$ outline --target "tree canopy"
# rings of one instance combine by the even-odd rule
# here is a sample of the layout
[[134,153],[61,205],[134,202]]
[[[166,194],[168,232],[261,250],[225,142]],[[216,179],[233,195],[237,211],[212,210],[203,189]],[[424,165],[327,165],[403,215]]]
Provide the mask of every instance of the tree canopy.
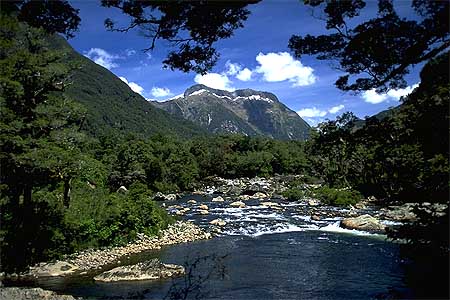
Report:
[[222,2],[208,1],[143,1],[121,0],[102,0],[102,5],[106,7],[112,7],[120,9],[123,13],[131,17],[131,23],[126,27],[117,27],[112,19],[105,20],[105,25],[109,30],[125,32],[137,27],[143,31],[145,37],[150,38],[150,45],[146,50],[154,50],[157,40],[166,40],[176,49],[169,52],[162,64],[171,69],[178,69],[184,72],[194,71],[198,73],[205,73],[211,69],[219,58],[219,54],[213,45],[219,40],[231,37],[236,29],[243,27],[243,22],[248,18],[250,11],[246,8],[249,4],[259,2],[254,0]]
[[338,69],[346,73],[337,80],[335,84],[340,90],[356,92],[375,88],[379,92],[406,87],[407,83],[404,78],[410,71],[412,66],[429,61],[450,47],[449,18],[449,1],[438,1],[416,0],[412,1],[412,7],[416,14],[412,19],[401,18],[395,9],[393,0],[378,0],[378,16],[351,27],[349,20],[360,15],[361,11],[366,5],[364,0],[341,1],[305,0],[305,4],[315,8],[321,8],[326,22],[326,29],[335,31],[333,33],[316,36],[309,35],[303,36],[294,35],[290,38],[289,47],[294,53],[297,58],[307,55],[314,55],[320,60],[336,61]]

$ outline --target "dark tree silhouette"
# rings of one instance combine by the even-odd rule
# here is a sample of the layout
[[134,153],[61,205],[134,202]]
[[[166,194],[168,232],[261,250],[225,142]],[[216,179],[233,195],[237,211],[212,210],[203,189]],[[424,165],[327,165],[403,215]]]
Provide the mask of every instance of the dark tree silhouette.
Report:
[[[406,87],[405,75],[409,73],[411,67],[434,58],[450,47],[449,20],[449,1],[412,0],[412,9],[418,14],[411,19],[401,18],[396,12],[392,1],[386,0],[378,0],[378,13],[376,17],[361,23],[351,28],[347,21],[359,15],[366,4],[364,0],[341,1],[305,0],[305,4],[323,9],[327,29],[336,31],[328,35],[312,36],[292,36],[289,42],[289,47],[298,59],[303,55],[314,55],[320,60],[332,60],[338,62],[338,69],[346,73],[337,80],[335,84],[340,90],[356,92],[376,88],[378,92]],[[349,82],[350,77],[355,80]]]
[[4,12],[17,14],[18,20],[24,22],[28,23],[28,25],[39,28],[40,26],[46,31],[50,33],[59,33],[63,34],[68,38],[72,38],[77,30],[81,20],[78,14],[79,10],[73,8],[67,1],[61,0],[13,0],[11,1],[2,1],[1,5],[1,11]]
[[150,45],[145,51],[154,50],[157,40],[166,40],[176,49],[168,53],[167,58],[163,61],[164,66],[173,70],[178,69],[184,72],[193,71],[204,74],[214,66],[220,55],[213,46],[218,40],[231,37],[236,29],[243,27],[243,23],[248,17],[250,13],[246,8],[249,4],[258,2],[258,0],[248,1],[231,1],[227,2],[205,1],[143,1],[121,0],[102,0],[102,5],[106,7],[112,7],[120,9],[123,13],[131,17],[131,23],[126,27],[117,27],[111,19],[105,20],[105,25],[109,30],[123,32],[127,32],[135,27],[142,30],[145,37],[150,38]]

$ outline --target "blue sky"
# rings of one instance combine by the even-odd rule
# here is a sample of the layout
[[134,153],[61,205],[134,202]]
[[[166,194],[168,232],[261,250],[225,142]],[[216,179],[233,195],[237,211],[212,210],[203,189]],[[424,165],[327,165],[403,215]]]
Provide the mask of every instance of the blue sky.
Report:
[[[70,1],[75,8],[80,9],[81,25],[78,34],[68,42],[79,52],[105,67],[128,83],[130,88],[148,98],[160,101],[181,94],[189,87],[199,82],[212,87],[229,90],[247,88],[272,92],[287,106],[298,113],[309,123],[314,125],[325,119],[331,119],[346,111],[352,111],[359,117],[372,115],[398,104],[399,97],[408,93],[419,81],[419,68],[414,69],[407,77],[409,88],[404,90],[390,91],[386,94],[378,95],[372,90],[356,96],[341,91],[333,86],[340,73],[331,67],[331,63],[317,60],[313,57],[304,57],[300,60],[294,59],[287,46],[289,38],[294,34],[301,35],[310,34],[314,35],[326,33],[324,22],[311,16],[312,10],[296,0],[264,1],[258,4],[250,6],[251,14],[245,23],[245,27],[236,31],[232,38],[220,41],[216,45],[221,57],[211,72],[205,76],[162,69],[162,62],[169,49],[167,43],[159,42],[153,52],[142,52],[149,46],[150,40],[142,36],[137,30],[126,33],[107,32],[103,24],[104,20],[109,17],[123,25],[127,24],[128,18],[117,10],[99,7],[99,1]],[[368,5],[361,15],[354,22],[374,16],[376,12],[376,1],[367,1]],[[410,12],[410,1],[398,1],[396,7],[401,15],[407,17]]]

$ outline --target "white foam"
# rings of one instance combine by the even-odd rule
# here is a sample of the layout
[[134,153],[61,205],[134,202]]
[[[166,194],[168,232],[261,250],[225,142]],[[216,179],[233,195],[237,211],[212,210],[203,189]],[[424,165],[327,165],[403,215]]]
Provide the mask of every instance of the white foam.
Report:
[[222,234],[231,235],[244,235],[249,236],[256,237],[269,234],[276,234],[290,232],[297,232],[304,231],[308,229],[303,226],[299,226],[292,224],[282,224],[268,225],[259,224],[251,226],[230,229]]
[[381,234],[372,233],[364,231],[347,229],[343,228],[339,226],[340,222],[341,221],[336,221],[335,223],[319,228],[320,231],[328,232],[343,233],[356,235],[363,236],[385,236]]

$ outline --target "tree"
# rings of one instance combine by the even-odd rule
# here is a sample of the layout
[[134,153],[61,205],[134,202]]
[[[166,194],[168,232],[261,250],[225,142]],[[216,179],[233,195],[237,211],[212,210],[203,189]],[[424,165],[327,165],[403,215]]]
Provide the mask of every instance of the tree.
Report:
[[[450,47],[449,18],[449,1],[438,1],[416,0],[412,1],[412,8],[418,15],[411,19],[401,18],[394,9],[393,0],[378,0],[378,13],[376,17],[361,23],[351,28],[348,20],[358,16],[366,4],[364,0],[341,1],[305,0],[305,4],[315,7],[323,7],[326,23],[326,29],[335,31],[335,33],[317,36],[292,36],[289,42],[289,47],[299,59],[304,55],[314,55],[320,60],[328,60],[337,61],[338,69],[346,73],[337,80],[335,84],[340,90],[356,92],[375,88],[379,92],[383,92],[389,89],[403,88],[407,86],[404,76],[409,73],[412,66],[428,61],[437,56]],[[349,82],[350,77],[354,78],[354,82]]]
[[102,5],[106,7],[112,7],[120,9],[123,13],[129,15],[132,20],[127,27],[116,27],[115,23],[110,19],[105,20],[105,25],[109,30],[123,32],[127,32],[134,28],[140,28],[146,37],[150,39],[150,45],[145,51],[154,50],[157,40],[165,40],[178,50],[171,51],[163,62],[165,66],[173,70],[178,69],[184,72],[193,71],[204,74],[214,66],[219,57],[214,45],[218,40],[231,37],[236,29],[243,27],[243,23],[251,12],[246,8],[248,4],[257,3],[258,0],[235,1],[225,2],[203,1],[143,1],[121,0],[102,0]]
[[38,28],[42,28],[49,33],[59,33],[63,34],[68,38],[72,38],[77,30],[81,20],[79,16],[78,17],[79,10],[73,8],[66,0],[12,0],[10,1],[3,1],[0,7],[2,12],[9,14],[16,14],[19,21],[24,22],[31,26]]
[[[61,211],[57,207],[68,207],[70,200],[70,185],[72,177],[79,171],[79,145],[84,135],[79,132],[80,118],[83,112],[79,106],[64,97],[62,92],[67,84],[68,67],[60,62],[61,53],[48,50],[45,40],[46,33],[42,30],[32,28],[19,22],[14,18],[1,14],[0,19],[0,97],[1,116],[0,125],[0,167],[1,195],[0,208],[2,212],[2,229],[7,235],[2,234],[2,261],[8,261],[8,266],[30,263],[49,249],[55,233],[51,228],[57,228],[62,216]],[[47,189],[52,190],[58,189],[60,185],[64,186],[61,201],[48,201],[54,196],[42,192],[40,197],[35,197],[34,192]]]

